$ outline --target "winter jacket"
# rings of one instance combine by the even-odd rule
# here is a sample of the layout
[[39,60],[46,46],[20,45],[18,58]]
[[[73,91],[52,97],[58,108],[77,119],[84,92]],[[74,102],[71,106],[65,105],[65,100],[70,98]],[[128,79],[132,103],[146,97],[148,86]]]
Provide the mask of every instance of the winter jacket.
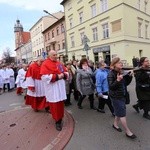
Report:
[[89,67],[88,70],[80,69],[77,70],[77,76],[76,80],[77,86],[77,90],[83,95],[89,95],[94,93],[95,87],[92,79],[93,73],[91,69]]
[[97,69],[96,76],[96,89],[98,94],[102,94],[103,93],[108,92],[108,83],[107,78],[109,71],[108,69]]
[[127,90],[127,86],[131,83],[132,79],[132,76],[131,76],[127,74],[123,77],[123,80],[119,81],[117,81],[117,76],[118,72],[115,70],[111,70],[108,75],[108,80],[109,92],[109,96],[116,99],[121,99],[125,97]]
[[146,70],[142,68],[140,69],[135,73],[136,86],[136,90],[137,98],[140,100],[144,100],[142,101],[149,100],[150,102],[150,71]]

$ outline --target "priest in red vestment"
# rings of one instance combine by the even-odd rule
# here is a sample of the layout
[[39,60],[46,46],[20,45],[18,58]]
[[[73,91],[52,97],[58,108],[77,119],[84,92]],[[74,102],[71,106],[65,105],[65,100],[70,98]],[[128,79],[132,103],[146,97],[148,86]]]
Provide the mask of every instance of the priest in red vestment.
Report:
[[42,62],[42,59],[41,58],[37,58],[37,59],[33,61],[35,62],[31,64],[28,69],[26,75],[26,82],[27,90],[26,101],[26,105],[31,105],[31,106],[34,110],[34,111],[38,112],[36,111],[46,108],[47,111],[47,105],[45,96],[44,87],[43,81],[41,79],[40,70]]
[[66,98],[65,80],[63,80],[68,78],[68,73],[66,69],[63,64],[58,61],[57,60],[57,55],[56,51],[52,50],[49,52],[49,56],[42,64],[40,74],[42,75],[42,79],[44,83],[44,86],[46,99],[49,104],[51,113],[53,118],[56,122],[56,129],[59,131],[63,130],[62,129],[62,119],[64,115],[64,101]]

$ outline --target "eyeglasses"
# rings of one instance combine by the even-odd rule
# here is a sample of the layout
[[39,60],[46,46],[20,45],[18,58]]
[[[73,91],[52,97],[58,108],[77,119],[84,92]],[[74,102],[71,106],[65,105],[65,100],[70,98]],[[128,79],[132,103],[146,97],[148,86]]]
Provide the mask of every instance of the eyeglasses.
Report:
[[145,60],[144,62],[149,62],[149,60]]

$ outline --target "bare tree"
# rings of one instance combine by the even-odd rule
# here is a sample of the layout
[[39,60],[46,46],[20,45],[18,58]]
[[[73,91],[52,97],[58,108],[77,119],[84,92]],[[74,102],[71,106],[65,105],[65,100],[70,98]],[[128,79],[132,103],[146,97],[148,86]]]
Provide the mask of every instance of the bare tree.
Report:
[[11,58],[12,53],[10,49],[10,48],[7,47],[5,50],[3,50],[2,58],[4,59],[6,63],[12,63],[13,61],[12,56]]

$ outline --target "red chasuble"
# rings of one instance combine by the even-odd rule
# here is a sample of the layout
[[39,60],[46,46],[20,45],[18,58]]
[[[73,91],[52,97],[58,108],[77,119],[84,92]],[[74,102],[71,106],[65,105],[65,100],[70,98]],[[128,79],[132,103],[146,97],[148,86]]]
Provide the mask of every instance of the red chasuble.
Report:
[[[53,101],[54,96],[55,98],[54,94],[59,95],[62,99],[61,95],[65,95],[66,98],[65,92],[66,94],[65,89],[65,82],[60,81],[63,79],[59,80],[58,81],[57,75],[63,73],[64,73],[65,76],[67,71],[65,67],[65,66],[58,61],[52,61],[52,60],[48,58],[48,59],[44,61],[41,67],[41,69],[40,74],[44,76],[45,75],[51,75],[52,79],[50,81],[49,85],[47,85],[47,83],[46,82],[46,86],[49,86],[46,90],[47,90],[47,93],[45,93],[49,96],[47,97],[46,97],[50,107],[50,109],[53,119],[55,119],[55,121],[57,121],[63,118],[64,114],[64,101],[61,100],[63,99],[58,100],[54,102]],[[57,89],[57,86],[59,84],[60,84],[60,86],[58,86],[58,88],[60,87],[64,87],[64,90]],[[50,91],[54,91],[51,89],[55,89],[55,91],[54,93],[50,92]],[[58,83],[58,84],[54,84],[57,83]],[[49,87],[49,91],[48,90]],[[64,99],[65,101],[65,98]]]
[[41,79],[40,71],[40,67],[36,62],[31,65],[30,65],[28,70],[26,74],[27,87],[28,87],[26,99],[26,105],[32,105],[30,106],[34,109],[41,110],[39,109],[43,109],[48,106],[47,105],[44,91],[44,87]]

